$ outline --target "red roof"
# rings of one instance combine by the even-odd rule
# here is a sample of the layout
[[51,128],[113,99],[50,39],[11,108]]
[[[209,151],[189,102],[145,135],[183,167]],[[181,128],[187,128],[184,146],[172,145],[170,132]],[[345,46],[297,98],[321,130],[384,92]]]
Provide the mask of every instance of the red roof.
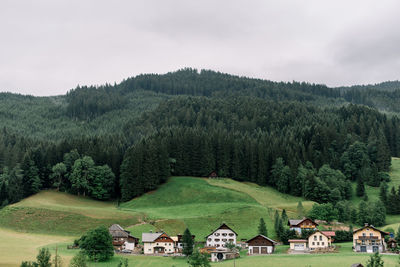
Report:
[[333,231],[321,231],[323,234],[329,237],[334,237],[335,236],[335,232]]

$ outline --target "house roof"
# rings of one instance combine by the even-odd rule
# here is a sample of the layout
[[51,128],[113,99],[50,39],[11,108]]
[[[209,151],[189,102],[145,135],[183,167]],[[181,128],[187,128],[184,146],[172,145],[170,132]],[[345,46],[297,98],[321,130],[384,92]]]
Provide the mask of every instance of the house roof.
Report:
[[309,236],[309,238],[314,235],[314,234],[319,232],[323,235],[327,237],[328,239],[332,236],[330,236],[326,234],[322,231],[318,230],[317,230]]
[[289,220],[288,223],[289,226],[296,226],[303,222],[303,221],[308,220],[312,221],[314,224],[318,226],[318,224],[311,219],[309,218],[303,218],[301,219]]
[[382,231],[378,229],[371,225],[365,225],[364,227],[354,230],[353,233],[354,234],[357,232],[362,230],[366,228],[371,228],[375,230],[375,231],[379,231],[382,235],[389,235],[389,233]]
[[245,243],[247,243],[260,236],[265,239],[266,239],[275,244],[277,244],[277,242],[263,235],[260,234],[250,239]]
[[287,241],[290,243],[306,243],[309,241],[302,239],[292,239]]
[[334,237],[335,236],[335,232],[333,231],[319,231],[322,233],[326,236],[329,237]]
[[232,229],[224,223],[222,223],[219,227],[207,236],[207,237],[213,234],[218,230],[221,229],[228,229],[232,231],[233,232],[238,236],[238,234]]
[[153,242],[159,237],[163,234],[165,233],[162,232],[159,232],[155,233],[142,233],[142,242]]
[[138,239],[130,235],[130,232],[123,229],[120,225],[116,224],[114,224],[109,227],[109,231],[110,235],[114,238],[126,238],[131,237],[136,239]]

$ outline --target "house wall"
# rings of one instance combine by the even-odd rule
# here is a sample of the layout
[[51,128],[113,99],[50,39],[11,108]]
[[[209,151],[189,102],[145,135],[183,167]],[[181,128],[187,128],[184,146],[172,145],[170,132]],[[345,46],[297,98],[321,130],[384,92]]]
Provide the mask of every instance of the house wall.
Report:
[[175,248],[174,247],[174,243],[172,242],[145,242],[144,245],[144,251],[143,249],[144,254],[155,254],[154,249],[156,247],[164,247],[164,250],[166,254],[174,253]]
[[312,250],[316,249],[317,248],[326,248],[330,246],[331,244],[330,239],[321,233],[319,232],[317,232],[309,236],[308,241],[308,247]]
[[236,245],[236,234],[232,231],[228,229],[219,229],[207,237],[206,246],[210,247],[215,247],[220,248],[225,247],[225,243],[230,242],[231,242]]
[[304,246],[304,250],[307,250],[307,243],[305,240],[304,243],[298,243],[300,242],[293,243],[295,242],[291,243],[290,244],[290,249],[293,250],[298,250],[294,247],[298,244],[303,244]]
[[[385,249],[384,246],[384,240],[382,236],[381,232],[375,230],[375,229],[368,227],[365,228],[358,231],[353,234],[353,247],[355,251],[360,252],[361,252],[361,247],[364,246],[366,247],[366,252],[369,253],[373,253],[373,246],[378,246],[381,253]],[[374,239],[375,244],[371,245],[367,239],[363,245],[361,240],[359,239],[363,237],[363,233],[367,237],[374,236],[372,237],[377,237],[377,239]]]
[[272,254],[274,250],[274,246],[249,246],[249,254]]

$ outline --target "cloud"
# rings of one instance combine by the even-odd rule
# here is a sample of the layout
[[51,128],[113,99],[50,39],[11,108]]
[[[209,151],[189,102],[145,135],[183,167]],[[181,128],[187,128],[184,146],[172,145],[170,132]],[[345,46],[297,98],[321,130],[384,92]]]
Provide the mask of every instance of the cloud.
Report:
[[9,91],[42,95],[62,94],[79,84],[98,84],[118,82],[125,78],[142,73],[154,72],[163,73],[185,67],[207,68],[237,74],[267,79],[289,81],[294,80],[324,83],[333,86],[375,82],[398,79],[400,41],[399,32],[396,28],[400,21],[396,13],[400,6],[396,0],[384,0],[377,3],[371,0],[335,1],[301,0],[250,0],[217,0],[190,1],[184,0],[146,1],[64,0],[54,1],[50,0],[26,1],[2,0],[0,4],[0,33],[2,37],[0,44],[0,91]]

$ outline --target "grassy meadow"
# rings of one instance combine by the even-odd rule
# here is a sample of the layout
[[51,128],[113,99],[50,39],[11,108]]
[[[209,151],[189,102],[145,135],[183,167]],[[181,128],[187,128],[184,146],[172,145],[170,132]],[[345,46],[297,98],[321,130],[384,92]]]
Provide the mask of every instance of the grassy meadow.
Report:
[[[290,218],[297,217],[296,210],[298,201],[302,201],[306,210],[310,209],[314,203],[300,198],[282,194],[269,187],[262,187],[252,183],[242,183],[229,179],[209,179],[190,177],[173,177],[157,190],[122,204],[118,207],[116,202],[102,202],[54,191],[44,191],[0,210],[0,266],[19,266],[22,260],[34,260],[39,248],[48,246],[53,254],[56,246],[66,265],[78,250],[67,250],[67,245],[86,231],[100,225],[108,226],[113,223],[118,223],[132,232],[134,236],[141,238],[141,232],[163,230],[172,235],[182,233],[188,226],[198,241],[204,240],[205,236],[223,222],[227,223],[239,234],[238,239],[248,239],[256,234],[259,220],[262,216],[266,222],[270,237],[275,238],[273,231],[273,217],[275,210],[286,209]],[[357,262],[365,263],[370,255],[353,253],[351,249],[351,243],[340,244],[339,254],[307,255],[286,255],[287,246],[278,246],[276,254],[265,256],[244,256],[235,261],[236,266],[347,266]],[[130,266],[188,266],[185,260],[165,257],[124,256],[129,258]],[[390,186],[400,186],[400,159],[393,158]],[[388,216],[385,228],[390,227],[396,229],[400,224],[400,216]],[[385,266],[397,266],[398,256],[384,255]],[[111,262],[91,264],[88,266],[117,266],[120,256],[116,256]],[[379,189],[366,187],[370,200],[378,198]],[[233,266],[233,260],[211,265],[214,266]],[[352,201],[356,204],[361,200],[355,196]]]

